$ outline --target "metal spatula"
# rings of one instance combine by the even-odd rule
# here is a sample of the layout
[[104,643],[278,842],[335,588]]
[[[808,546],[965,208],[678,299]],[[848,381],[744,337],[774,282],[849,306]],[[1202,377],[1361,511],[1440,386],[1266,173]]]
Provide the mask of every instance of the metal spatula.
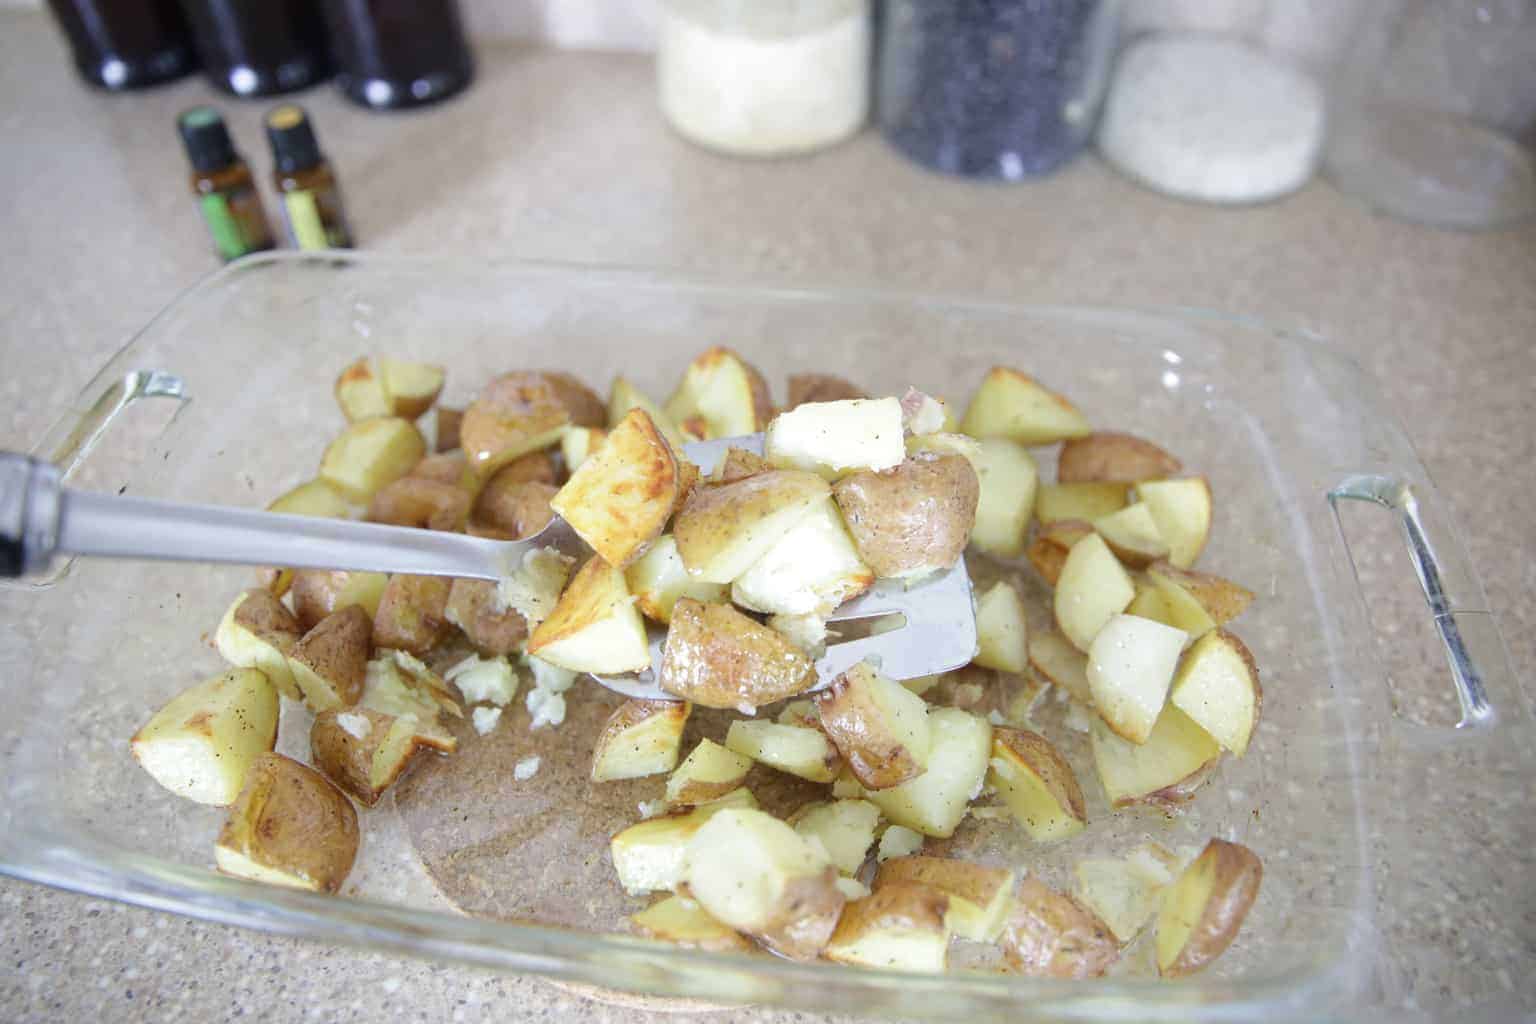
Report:
[[[519,541],[501,541],[437,531],[101,494],[62,487],[57,467],[17,453],[0,453],[0,576],[13,577],[42,572],[57,555],[386,572],[496,580],[511,574],[531,549],[552,547],[581,559],[591,552],[558,515],[539,534]],[[819,690],[861,659],[877,659],[883,673],[897,680],[938,673],[966,665],[977,649],[971,584],[962,559],[955,567],[909,589],[897,581],[882,581],[865,594],[842,605],[829,619],[833,623],[901,616],[905,623],[896,629],[894,617],[881,623],[890,630],[831,645],[817,664]],[[675,700],[657,686],[665,631],[652,630],[652,670],[638,674],[594,677],[607,688],[632,697]],[[762,452],[762,434],[686,445],[686,455],[707,475],[731,446]]]

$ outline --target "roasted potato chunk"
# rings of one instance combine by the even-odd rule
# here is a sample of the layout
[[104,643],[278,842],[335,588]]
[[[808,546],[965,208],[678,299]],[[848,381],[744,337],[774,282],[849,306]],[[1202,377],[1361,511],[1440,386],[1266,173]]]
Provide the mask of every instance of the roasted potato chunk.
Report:
[[1098,917],[1071,896],[1055,891],[1031,876],[1020,885],[1015,907],[1006,920],[1001,939],[1005,960],[1011,970],[1024,975],[1074,979],[1101,977],[1118,958],[1119,950],[1112,932]]
[[1159,532],[1171,549],[1167,560],[1178,568],[1187,569],[1193,566],[1205,546],[1210,534],[1213,512],[1213,500],[1209,483],[1203,476],[1177,479],[1145,481],[1136,485],[1136,492],[1140,500],[1146,503]]
[[434,450],[440,453],[460,449],[460,428],[464,414],[463,410],[439,406],[436,410],[434,435],[435,439]]
[[815,682],[815,669],[808,657],[775,631],[760,624],[726,604],[703,604],[688,597],[677,600],[666,640],[659,682],[660,688],[683,699],[712,708],[754,708],[798,694]]
[[758,803],[748,789],[738,788],[711,802],[637,823],[615,834],[610,841],[610,857],[621,885],[631,895],[676,889],[684,879],[684,859],[688,842],[712,816],[726,809],[743,807],[756,808]]
[[1262,708],[1262,692],[1257,665],[1245,644],[1236,636],[1221,628],[1208,633],[1194,644],[1183,657],[1169,693],[1171,703],[1182,710],[1225,749],[1240,757],[1245,753]]
[[1058,628],[1079,650],[1087,652],[1098,633],[1110,620],[1125,610],[1135,596],[1134,586],[1129,576],[1098,534],[1090,534],[1073,544],[1062,567],[1053,596],[1053,609]]
[[1170,805],[1186,802],[1208,778],[1220,756],[1220,749],[1216,741],[1176,706],[1169,704],[1163,708],[1146,742],[1139,745],[1118,736],[1102,719],[1095,717],[1091,723],[1090,738],[1095,766],[1106,796],[1113,807],[1119,808],[1139,803]]
[[1222,954],[1234,940],[1259,891],[1263,873],[1260,859],[1246,846],[1212,838],[1202,852],[1166,892],[1156,927],[1156,958],[1160,975],[1178,977],[1199,971]]
[[1036,842],[1048,842],[1072,836],[1082,831],[1087,822],[1084,795],[1070,764],[1054,745],[1037,733],[1025,729],[994,727],[989,780],[999,793],[1017,821]]
[[987,373],[967,410],[960,429],[965,433],[977,437],[1002,436],[1025,445],[1045,445],[1091,434],[1091,429],[1085,417],[1069,400],[1045,387],[1028,375],[1006,367],[995,367]]
[[841,766],[837,751],[818,728],[760,720],[738,720],[730,724],[725,743],[726,749],[778,770],[814,782],[829,783],[837,779]]
[[840,605],[866,591],[874,583],[875,573],[863,562],[833,501],[825,499],[786,532],[778,542],[733,582],[730,592],[735,603],[748,609],[778,615],[828,615]]
[[371,643],[372,626],[365,612],[359,605],[349,605],[326,617],[298,641],[288,658],[293,678],[307,705],[316,712],[331,708],[351,706],[362,693]]
[[366,517],[369,521],[392,525],[455,532],[462,530],[467,521],[471,505],[471,495],[455,484],[412,476],[407,476],[384,486],[372,497]]
[[407,477],[451,485],[463,490],[472,499],[478,493],[480,486],[479,479],[469,466],[467,458],[461,450],[456,449],[448,452],[440,452],[426,455],[412,469]]
[[1067,440],[1059,453],[1057,478],[1060,483],[1103,482],[1128,484],[1174,476],[1182,470],[1179,460],[1151,442],[1129,434],[1110,431],[1097,431],[1086,436]]
[[927,707],[923,699],[861,662],[845,672],[815,698],[822,730],[828,735],[863,787],[875,790],[890,788],[921,775],[927,767],[930,747]]
[[424,654],[436,644],[447,621],[446,608],[453,581],[446,577],[396,574],[391,576],[381,596],[377,612],[373,619],[373,640],[378,646],[403,650],[416,655]]
[[917,855],[890,858],[881,863],[873,887],[877,893],[894,884],[921,884],[943,893],[948,898],[947,927],[957,935],[973,941],[996,942],[1011,904],[1016,880],[1014,871],[959,860]]
[[813,473],[791,470],[770,470],[730,483],[696,489],[677,515],[673,534],[681,557],[691,576],[698,582],[730,583],[747,571],[831,493],[828,484]]
[[656,428],[666,440],[676,456],[682,457],[685,438],[678,426],[666,412],[625,378],[621,376],[614,380],[607,409],[606,426],[616,426],[632,409],[641,408],[651,419]]
[[222,657],[234,667],[257,669],[284,695],[294,699],[301,699],[287,659],[303,632],[293,614],[267,590],[253,589],[241,594],[229,607],[216,630],[215,643]]
[[674,943],[682,947],[717,952],[746,952],[753,948],[750,942],[736,931],[715,920],[694,901],[674,895],[664,898],[642,911],[630,916],[629,920],[642,935]]
[[1063,520],[1082,520],[1091,522],[1118,512],[1128,504],[1126,485],[1115,483],[1088,482],[1047,484],[1039,486],[1035,500],[1035,516],[1043,526]]
[[1136,501],[1113,513],[1093,520],[1092,525],[1123,564],[1133,568],[1142,568],[1169,555],[1170,548],[1159,532],[1147,505]]
[[262,754],[272,750],[276,740],[280,700],[276,690],[259,670],[237,668],[189,688],[168,702],[133,737],[129,744],[134,757],[158,784],[175,794],[202,804],[227,805],[238,796],[249,772]]
[[595,554],[583,565],[559,599],[552,613],[537,626],[527,644],[528,652],[552,664],[575,672],[616,673],[639,671],[652,665],[644,621],[636,608],[622,572]]
[[1071,547],[1079,540],[1093,532],[1093,526],[1085,520],[1069,519],[1041,525],[1026,552],[1026,557],[1048,586],[1055,588]]
[[462,631],[479,653],[489,656],[507,655],[521,649],[529,634],[527,623],[521,612],[501,604],[497,594],[497,584],[487,580],[453,579],[443,617]]
[[716,469],[711,482],[718,483],[731,483],[773,468],[767,460],[756,454],[745,449],[732,446],[727,451]]
[[473,535],[505,540],[516,540],[534,536],[543,530],[553,516],[552,501],[558,491],[553,485],[539,480],[529,480],[498,484],[499,477],[488,484],[476,500],[467,529]]
[[346,367],[338,376],[334,384],[333,391],[339,406],[350,423],[370,418],[389,416],[393,414],[382,376],[372,359],[362,357]]
[[[488,475],[515,458],[557,443],[567,427],[578,420],[568,402],[571,380],[557,382],[555,373],[519,371],[504,375],[489,384],[466,410],[460,424],[460,443],[478,473]],[[581,425],[602,426],[601,418]]]
[[928,715],[931,739],[927,767],[923,774],[892,788],[868,792],[868,799],[879,807],[890,821],[934,837],[945,838],[953,834],[965,814],[969,802],[982,785],[986,773],[991,746],[991,725],[987,719],[953,708],[933,708]]
[[381,799],[385,791],[402,776],[420,747],[415,723],[360,706],[355,708],[334,708],[320,713],[315,717],[310,736],[312,761],[332,782],[365,806],[372,807]]
[[843,875],[852,876],[858,873],[873,845],[880,820],[880,812],[873,804],[861,799],[840,799],[832,802],[819,802],[800,807],[788,822],[802,835],[820,842],[834,865]]
[[326,448],[321,461],[319,475],[350,501],[359,504],[367,503],[380,488],[406,475],[420,460],[425,453],[425,441],[412,422],[396,417],[377,417],[353,423]]
[[682,735],[692,709],[687,702],[628,699],[617,708],[604,726],[595,744],[590,775],[593,783],[638,778],[670,771],[677,765]]
[[1023,551],[1030,517],[1035,506],[1038,486],[1038,468],[1033,458],[1024,446],[1005,437],[989,437],[981,440],[970,459],[978,480],[979,492],[971,540],[980,551],[1005,558],[1014,558]]
[[729,348],[715,347],[707,350],[689,364],[683,380],[666,405],[666,413],[687,433],[689,425],[686,421],[698,419],[703,429],[700,439],[739,436],[761,431],[773,416],[771,399],[766,382],[758,371]]
[[769,424],[764,439],[765,457],[771,464],[785,468],[807,470],[831,479],[851,470],[884,471],[898,466],[905,456],[902,409],[896,397],[809,403],[780,414]]
[[301,628],[307,631],[334,612],[353,604],[360,606],[371,619],[375,615],[389,578],[386,574],[360,571],[300,569],[294,572],[292,595],[295,616]]
[[937,888],[911,881],[898,881],[883,885],[867,897],[848,904],[842,914],[824,952],[825,957],[836,962],[897,970],[942,971],[946,968],[949,931],[945,919],[951,899]]
[[672,514],[680,481],[677,460],[670,446],[643,409],[632,409],[612,430],[604,444],[579,467],[551,501],[551,508],[563,517],[583,540],[611,565],[622,569],[638,558],[661,533]]
[[867,395],[846,379],[835,375],[810,373],[812,374],[793,374],[788,377],[788,394],[787,409],[793,409],[805,403],[865,399]]
[[1023,673],[1027,665],[1027,623],[1023,604],[1015,588],[1006,581],[999,581],[977,599],[976,618],[978,649],[974,663],[982,667],[1015,674]]
[[699,582],[689,575],[677,550],[675,539],[668,534],[659,537],[646,553],[628,567],[625,574],[627,584],[643,614],[654,621],[664,624],[670,624],[673,608],[678,599],[685,596],[703,602],[720,601],[726,597],[727,588],[724,584]]
[[225,874],[276,885],[327,893],[338,891],[352,867],[359,844],[358,816],[345,795],[315,770],[283,756],[270,753],[258,758],[215,843],[215,858],[218,869]]
[[837,482],[832,492],[862,558],[878,577],[915,578],[953,566],[962,553],[975,525],[979,488],[978,479],[968,460],[956,455],[907,457],[896,468],[882,472],[861,471]]
[[706,738],[699,743],[670,776],[666,788],[666,799],[669,804],[681,806],[704,804],[718,799],[740,787],[752,767],[752,760]]
[[386,357],[382,357],[379,362],[392,415],[414,420],[426,412],[436,401],[445,383],[445,370],[439,366]]

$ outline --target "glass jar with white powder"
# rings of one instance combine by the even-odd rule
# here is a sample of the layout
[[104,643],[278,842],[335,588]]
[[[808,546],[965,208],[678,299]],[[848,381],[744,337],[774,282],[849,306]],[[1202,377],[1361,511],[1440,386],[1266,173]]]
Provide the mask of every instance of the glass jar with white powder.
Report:
[[664,115],[678,133],[700,146],[734,155],[764,157],[804,153],[828,146],[855,134],[866,121],[869,105],[871,0],[663,0],[657,59],[659,100]]

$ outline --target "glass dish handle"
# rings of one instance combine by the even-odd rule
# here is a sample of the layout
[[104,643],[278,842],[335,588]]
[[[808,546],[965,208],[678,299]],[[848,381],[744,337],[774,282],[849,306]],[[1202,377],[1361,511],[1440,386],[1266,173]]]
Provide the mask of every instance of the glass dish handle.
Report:
[[1413,724],[1411,731],[1427,742],[1444,741],[1460,735],[1484,733],[1499,723],[1503,714],[1515,712],[1519,699],[1511,663],[1481,585],[1433,487],[1426,482],[1410,482],[1393,475],[1360,474],[1346,478],[1327,495],[1336,514],[1339,500],[1365,500],[1393,511],[1401,520],[1410,557],[1446,655],[1462,715],[1453,730]]

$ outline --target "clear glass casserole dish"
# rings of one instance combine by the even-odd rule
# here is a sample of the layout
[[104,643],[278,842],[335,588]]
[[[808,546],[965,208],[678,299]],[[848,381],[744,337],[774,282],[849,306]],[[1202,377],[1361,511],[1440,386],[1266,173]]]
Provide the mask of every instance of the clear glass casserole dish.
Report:
[[[1090,828],[1068,843],[1038,848],[1005,822],[969,821],[945,849],[1069,885],[1074,861],[1155,838],[1177,847],[1218,835],[1243,841],[1265,859],[1265,885],[1237,943],[1207,972],[1177,984],[1150,978],[1144,949],[1133,949],[1115,975],[1093,983],[1052,982],[976,970],[929,976],[688,951],[622,934],[624,916],[646,902],[621,896],[607,863],[607,836],[637,819],[636,801],[660,797],[661,779],[594,786],[584,780],[592,733],[613,701],[590,680],[573,691],[567,725],[531,735],[520,709],[482,742],[466,730],[460,754],[420,766],[396,794],[364,814],[365,846],[341,899],[278,890],[213,874],[211,846],[223,813],[166,794],[132,763],[126,740],[163,700],[221,665],[207,639],[229,599],[252,578],[245,569],[96,562],[0,594],[6,620],[0,871],[56,886],[248,927],[659,995],[911,1017],[997,1019],[1311,1019],[1459,993],[1497,995],[1526,969],[1528,898],[1475,841],[1492,804],[1519,829],[1532,819],[1531,715],[1475,579],[1405,434],[1355,366],[1318,340],[1212,314],[1022,307],[867,293],[745,290],[627,271],[526,264],[491,266],[346,255],[263,254],[223,269],[164,311],[106,366],[35,450],[63,465],[77,487],[256,507],[312,474],[324,444],[342,423],[330,391],[336,371],[364,351],[445,364],[445,404],[462,405],[495,373],[522,367],[567,368],[601,391],[619,371],[655,397],[667,394],[689,359],[710,344],[729,344],[759,366],[780,395],[788,372],[842,373],[878,395],[914,384],[962,403],[990,365],[1018,365],[1066,392],[1097,425],[1145,433],[1210,477],[1218,502],[1212,541],[1201,564],[1253,587],[1260,599],[1236,626],[1264,671],[1264,719],[1247,758],[1227,760],[1185,814],[1109,813],[1095,781],[1088,781]],[[1374,543],[1391,543],[1397,523],[1423,594],[1415,610],[1444,644],[1448,660],[1425,668],[1457,701],[1459,722],[1412,722],[1397,709],[1372,633],[1384,626],[1359,587],[1340,508],[1379,505]],[[1417,924],[1460,884],[1475,884],[1488,950],[1476,963],[1452,963]],[[546,768],[526,783],[484,773],[508,754],[540,753]],[[279,751],[307,754],[307,712],[286,707]],[[1085,781],[1084,744],[1057,729]]]

